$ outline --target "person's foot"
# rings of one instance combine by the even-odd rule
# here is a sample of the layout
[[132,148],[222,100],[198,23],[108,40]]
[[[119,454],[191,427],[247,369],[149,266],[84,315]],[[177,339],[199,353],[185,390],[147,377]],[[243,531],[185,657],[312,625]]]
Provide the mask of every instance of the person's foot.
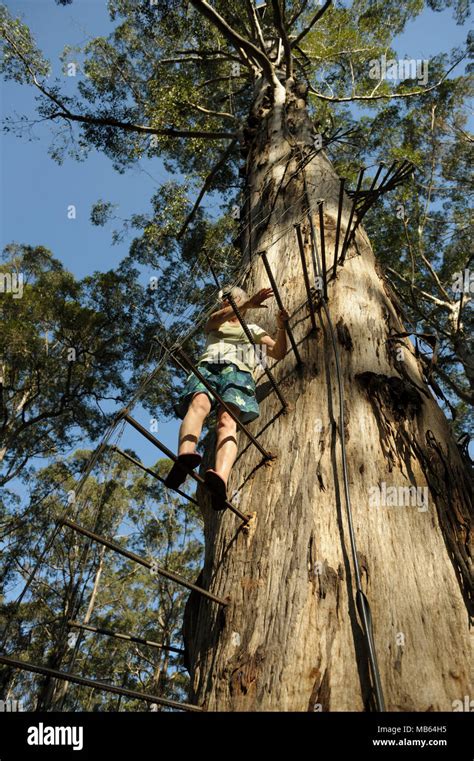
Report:
[[169,488],[174,489],[178,488],[186,479],[189,470],[192,470],[198,466],[202,459],[201,455],[196,452],[192,453],[178,455],[178,459],[173,465],[164,481],[165,485]]
[[219,511],[226,509],[227,492],[226,483],[222,477],[213,469],[209,469],[205,471],[204,480],[211,493],[211,505],[214,510]]

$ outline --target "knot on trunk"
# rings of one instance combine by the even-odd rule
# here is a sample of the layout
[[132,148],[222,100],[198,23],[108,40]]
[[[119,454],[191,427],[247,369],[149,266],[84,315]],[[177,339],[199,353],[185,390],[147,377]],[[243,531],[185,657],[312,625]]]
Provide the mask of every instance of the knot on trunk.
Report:
[[257,649],[254,655],[243,654],[240,656],[238,666],[232,670],[230,678],[230,691],[232,696],[241,695],[247,695],[251,689],[255,690],[257,677],[262,663],[265,657],[261,650]]
[[351,336],[349,330],[347,326],[344,322],[342,318],[340,318],[336,325],[336,330],[338,339],[341,345],[349,351],[353,351],[353,344]]

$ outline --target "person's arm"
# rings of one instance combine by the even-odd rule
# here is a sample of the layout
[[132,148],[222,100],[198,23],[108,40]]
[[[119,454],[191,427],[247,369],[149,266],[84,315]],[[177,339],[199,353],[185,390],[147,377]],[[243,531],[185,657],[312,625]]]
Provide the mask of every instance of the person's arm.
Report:
[[289,316],[286,310],[280,310],[277,316],[277,332],[275,340],[269,336],[265,336],[261,339],[261,343],[267,346],[267,355],[275,359],[280,360],[284,358],[287,352],[287,347],[286,324],[289,319]]
[[211,331],[216,330],[225,322],[234,315],[234,310],[230,305],[224,308],[219,310],[212,314],[206,323],[204,329],[206,333]]
[[[235,315],[233,308],[229,305],[217,311],[211,315],[204,328],[206,333],[218,329],[222,324]],[[253,296],[241,304],[237,303],[238,309],[253,308],[268,308],[262,302],[273,295],[273,289],[262,289]],[[223,303],[229,303],[224,300]]]

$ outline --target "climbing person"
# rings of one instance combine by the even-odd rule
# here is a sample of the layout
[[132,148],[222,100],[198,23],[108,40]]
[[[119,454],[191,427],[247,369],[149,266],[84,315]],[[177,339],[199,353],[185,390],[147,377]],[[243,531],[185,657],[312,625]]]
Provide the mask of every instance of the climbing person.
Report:
[[[256,399],[254,378],[258,365],[263,363],[248,339],[229,301],[223,295],[219,310],[211,315],[204,328],[207,338],[207,344],[197,363],[199,371],[244,425],[259,417],[259,407]],[[200,380],[191,372],[186,379],[185,385],[175,409],[182,420],[179,433],[178,457],[164,482],[171,488],[177,488],[186,480],[187,471],[198,467],[202,458],[196,449],[204,422],[211,410],[217,407],[216,447],[214,468],[207,469],[204,475],[205,482],[211,492],[212,507],[217,510],[225,509],[228,478],[237,454],[236,423],[223,406],[219,404]],[[286,326],[289,316],[286,310],[280,310],[277,316],[277,333],[274,339],[264,329],[250,322],[248,326],[254,342],[262,347],[257,352],[278,360],[283,359],[287,351]],[[230,292],[243,318],[249,310],[269,308],[262,303],[273,296],[273,289],[263,288],[250,298],[242,288],[233,287]]]

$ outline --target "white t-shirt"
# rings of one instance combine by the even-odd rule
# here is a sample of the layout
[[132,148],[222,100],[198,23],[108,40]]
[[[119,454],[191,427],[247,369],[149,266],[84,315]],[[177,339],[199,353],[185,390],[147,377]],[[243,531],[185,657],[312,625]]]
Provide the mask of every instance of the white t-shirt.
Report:
[[[233,363],[241,370],[255,374],[258,365],[258,361],[263,359],[262,351],[256,353],[239,322],[233,323],[226,321],[217,329],[208,332],[206,349],[197,362]],[[249,330],[255,343],[260,345],[263,337],[269,335],[264,329],[255,324],[248,324]]]

